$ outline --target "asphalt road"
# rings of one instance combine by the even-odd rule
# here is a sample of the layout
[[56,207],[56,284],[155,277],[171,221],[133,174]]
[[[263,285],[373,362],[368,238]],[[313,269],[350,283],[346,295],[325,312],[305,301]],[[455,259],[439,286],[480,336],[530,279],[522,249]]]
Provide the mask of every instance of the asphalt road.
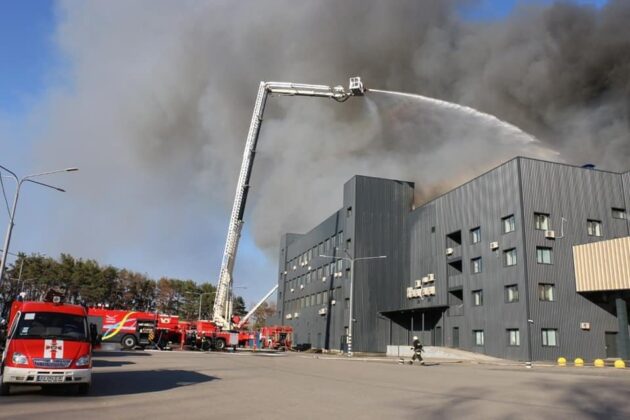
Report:
[[139,352],[97,354],[91,395],[82,397],[62,392],[44,393],[37,388],[16,388],[11,396],[0,398],[0,418],[23,419],[179,419],[329,419],[358,418],[363,419],[542,418],[601,419],[630,418],[630,369],[592,368],[525,367],[445,363],[423,366],[400,365],[391,360],[373,361],[321,357],[303,354],[266,356],[243,353]]

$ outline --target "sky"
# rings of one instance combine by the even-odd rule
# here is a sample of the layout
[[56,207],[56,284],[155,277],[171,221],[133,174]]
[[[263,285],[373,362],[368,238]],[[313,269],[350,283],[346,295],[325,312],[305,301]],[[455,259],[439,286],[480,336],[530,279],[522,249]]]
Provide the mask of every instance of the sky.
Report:
[[[60,5],[52,1],[4,1],[0,18],[0,141],[0,164],[21,175],[80,165],[80,172],[48,176],[44,181],[68,189],[64,194],[33,185],[25,185],[21,193],[11,247],[12,252],[40,253],[56,257],[62,252],[71,252],[75,257],[94,258],[101,263],[145,273],[155,278],[166,276],[205,282],[216,282],[224,243],[207,238],[221,238],[228,226],[228,213],[225,206],[218,208],[207,201],[211,198],[195,197],[199,190],[192,187],[190,193],[168,195],[168,191],[186,189],[190,185],[168,184],[162,200],[181,200],[183,204],[161,214],[159,203],[141,219],[125,220],[124,212],[116,213],[117,202],[108,203],[121,222],[129,225],[129,235],[99,247],[98,231],[91,231],[89,220],[70,220],[63,212],[63,202],[75,200],[80,180],[90,179],[91,166],[84,167],[72,158],[75,154],[67,153],[68,159],[56,155],[53,167],[45,159],[47,151],[57,148],[55,137],[47,136],[54,113],[42,112],[60,92],[68,94],[82,81],[75,71],[83,65],[79,56],[68,53],[69,47],[78,44],[79,40],[73,40],[71,32],[60,30],[71,4]],[[250,225],[246,225],[238,256],[235,276],[237,285],[248,303],[256,302],[275,282],[277,262],[273,251],[261,250],[254,240]],[[459,13],[464,19],[473,22],[500,21],[508,18],[516,8],[535,3],[545,5],[550,1],[481,0],[460,8]],[[129,185],[138,185],[137,181],[127,184],[118,177],[112,177],[112,182],[120,183],[121,196],[130,199],[155,199],[133,189]],[[69,248],[63,239],[69,230],[81,232],[82,239]],[[157,227],[165,224],[171,226],[169,240],[162,234],[153,234],[151,226]],[[100,171],[118,171],[117,162],[101,162]],[[605,0],[577,0],[573,2],[601,7],[606,4]],[[4,204],[0,208],[0,227],[4,227],[8,219]],[[96,183],[91,187],[96,197],[102,186]],[[128,176],[147,177],[140,167],[138,175],[130,172]],[[88,202],[80,205],[88,213],[90,208]],[[340,197],[341,189],[339,185],[334,197]],[[175,170],[165,163],[164,171]],[[145,230],[136,230],[137,225],[143,225]],[[48,225],[39,222],[44,219]]]

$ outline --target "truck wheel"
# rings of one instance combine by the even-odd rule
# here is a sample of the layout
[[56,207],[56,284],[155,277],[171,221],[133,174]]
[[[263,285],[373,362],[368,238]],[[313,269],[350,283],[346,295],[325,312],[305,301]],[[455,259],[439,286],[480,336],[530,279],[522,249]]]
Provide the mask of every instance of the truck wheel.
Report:
[[135,336],[131,335],[127,335],[123,337],[121,341],[121,345],[123,349],[131,349],[135,348],[137,344],[137,340]]
[[2,396],[6,396],[10,394],[10,384],[2,382],[0,382],[0,395]]
[[215,348],[217,351],[221,351],[225,349],[226,347],[226,343],[224,339],[217,339],[215,343]]
[[83,395],[88,395],[88,394],[90,390],[90,383],[82,383],[78,385],[78,395],[85,396]]

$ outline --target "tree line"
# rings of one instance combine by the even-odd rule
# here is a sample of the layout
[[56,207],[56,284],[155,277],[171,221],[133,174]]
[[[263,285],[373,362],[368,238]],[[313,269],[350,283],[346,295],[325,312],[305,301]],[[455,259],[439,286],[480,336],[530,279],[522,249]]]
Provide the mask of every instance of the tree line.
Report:
[[[176,315],[188,320],[212,318],[211,310],[214,300],[215,286],[208,283],[199,284],[194,281],[163,277],[157,280],[151,278],[144,274],[125,269],[100,265],[96,260],[75,258],[67,254],[61,254],[59,259],[37,254],[19,254],[16,260],[8,266],[3,280],[0,286],[0,298],[5,314],[9,303],[22,293],[26,300],[40,300],[49,289],[54,288],[65,291],[66,301],[73,303],[81,303],[91,306],[102,306],[107,308],[155,312]],[[243,315],[247,312],[245,302],[241,296],[233,296],[233,312],[237,315]],[[201,298],[201,314],[199,312]]]

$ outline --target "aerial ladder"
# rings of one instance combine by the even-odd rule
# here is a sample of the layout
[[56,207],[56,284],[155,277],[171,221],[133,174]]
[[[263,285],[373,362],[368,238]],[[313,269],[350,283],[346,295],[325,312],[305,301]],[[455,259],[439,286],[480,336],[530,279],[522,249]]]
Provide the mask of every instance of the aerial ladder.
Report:
[[248,133],[233,204],[215,297],[212,320],[216,326],[222,329],[233,329],[232,314],[232,298],[233,272],[235,260],[242,229],[244,223],[243,219],[257,144],[267,97],[271,94],[286,96],[301,96],[329,98],[339,102],[344,102],[351,96],[362,96],[365,91],[360,77],[352,77],[349,82],[349,87],[347,91],[341,86],[332,87],[323,85],[314,85],[279,82],[261,82],[259,88]]

